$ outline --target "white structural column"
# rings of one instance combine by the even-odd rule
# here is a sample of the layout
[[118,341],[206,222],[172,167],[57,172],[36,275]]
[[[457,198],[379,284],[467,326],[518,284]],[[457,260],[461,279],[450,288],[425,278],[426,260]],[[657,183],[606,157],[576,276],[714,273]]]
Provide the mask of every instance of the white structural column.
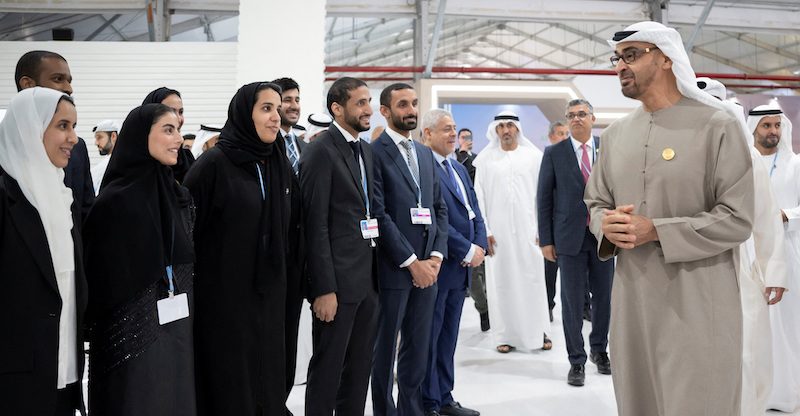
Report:
[[325,55],[326,0],[281,1],[275,0],[239,0],[239,25],[237,71],[237,88],[246,83],[257,81],[268,81],[281,77],[290,77],[297,81],[300,86],[301,100],[301,124],[305,125],[308,113],[325,111],[324,81]]

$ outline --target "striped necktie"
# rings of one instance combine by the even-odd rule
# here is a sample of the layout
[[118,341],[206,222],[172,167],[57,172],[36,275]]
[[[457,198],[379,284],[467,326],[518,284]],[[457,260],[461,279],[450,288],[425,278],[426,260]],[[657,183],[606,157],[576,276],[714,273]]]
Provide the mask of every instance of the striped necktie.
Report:
[[284,136],[287,155],[291,165],[292,169],[297,176],[299,172],[299,158],[292,135],[288,134]]

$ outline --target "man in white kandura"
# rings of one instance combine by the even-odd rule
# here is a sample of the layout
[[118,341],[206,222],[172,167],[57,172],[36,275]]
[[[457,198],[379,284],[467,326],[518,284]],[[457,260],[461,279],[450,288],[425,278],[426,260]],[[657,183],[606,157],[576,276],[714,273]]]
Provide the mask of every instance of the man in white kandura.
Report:
[[739,286],[739,246],[751,236],[754,213],[754,196],[752,163],[742,126],[724,104],[699,89],[679,32],[656,22],[639,22],[616,34],[609,43],[615,50],[611,60],[620,80],[622,94],[642,102],[642,106],[610,125],[601,135],[603,146],[586,187],[585,200],[591,214],[590,228],[597,238],[600,259],[617,258],[612,295],[610,350],[614,361],[613,380],[619,416],[740,416],[742,377],[742,310]]
[[473,163],[476,168],[475,187],[481,211],[484,215],[488,240],[488,255],[486,262],[486,284],[492,335],[499,353],[507,353],[517,347],[529,350],[541,348],[551,350],[552,344],[545,334],[550,327],[544,271],[543,258],[537,242],[538,231],[535,201],[539,171],[543,153],[523,135],[519,117],[511,112],[505,111],[497,115],[486,131],[490,143],[476,158]]
[[800,404],[800,359],[795,351],[800,343],[800,301],[797,280],[800,276],[800,163],[792,149],[791,123],[778,106],[774,104],[757,107],[750,111],[747,122],[749,131],[753,133],[755,145],[769,174],[773,192],[777,200],[779,210],[773,214],[783,221],[785,250],[790,294],[779,304],[770,309],[774,365],[772,391],[767,404],[767,408],[790,412],[795,411]]
[[772,348],[772,336],[770,328],[769,305],[777,304],[781,300],[787,284],[786,264],[784,249],[784,233],[778,210],[778,204],[772,192],[769,175],[764,165],[760,162],[761,156],[753,146],[753,137],[748,131],[742,106],[729,101],[724,101],[727,95],[725,86],[718,81],[703,77],[697,79],[698,88],[718,99],[735,113],[743,129],[753,165],[755,213],[752,236],[741,246],[740,279],[743,324],[742,399],[741,416],[763,415],[771,390],[773,375]]

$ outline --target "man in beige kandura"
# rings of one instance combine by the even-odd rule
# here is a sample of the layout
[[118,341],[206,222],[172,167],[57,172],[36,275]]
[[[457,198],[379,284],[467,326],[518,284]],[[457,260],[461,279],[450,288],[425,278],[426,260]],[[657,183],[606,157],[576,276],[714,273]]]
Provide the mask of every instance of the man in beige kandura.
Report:
[[617,256],[612,299],[610,350],[614,361],[613,376],[619,416],[728,416],[740,414],[742,355],[742,312],[738,282],[739,246],[751,235],[754,209],[752,164],[743,131],[737,120],[719,101],[700,90],[678,32],[657,22],[640,22],[616,33],[609,43],[615,50],[612,60],[625,96],[640,101],[643,105],[607,128],[600,139],[603,145],[584,195],[591,214],[591,230],[597,236],[599,257],[605,261]]

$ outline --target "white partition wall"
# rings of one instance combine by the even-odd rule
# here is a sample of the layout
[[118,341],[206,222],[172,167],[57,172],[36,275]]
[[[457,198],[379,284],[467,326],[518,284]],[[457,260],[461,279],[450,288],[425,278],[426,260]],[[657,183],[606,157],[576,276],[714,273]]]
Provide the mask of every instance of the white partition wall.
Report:
[[325,34],[326,0],[280,1],[248,0],[239,0],[238,71],[237,84],[241,85],[250,82],[289,76],[299,83],[302,103],[301,124],[306,124],[307,115],[312,112],[325,111],[323,90],[325,62]]
[[188,43],[166,42],[161,43],[117,42],[0,42],[0,108],[5,108],[16,91],[14,79],[15,65],[20,56],[31,50],[49,50],[63,55],[69,63],[73,78],[74,96],[78,111],[78,134],[86,140],[91,156],[97,156],[97,150],[93,143],[92,129],[97,122],[104,119],[117,119],[121,122],[132,108],[141,104],[146,94],[157,87],[166,86],[180,91],[184,101],[186,122],[181,132],[190,134],[196,131],[201,123],[222,123],[226,120],[228,104],[236,89],[236,43]]

